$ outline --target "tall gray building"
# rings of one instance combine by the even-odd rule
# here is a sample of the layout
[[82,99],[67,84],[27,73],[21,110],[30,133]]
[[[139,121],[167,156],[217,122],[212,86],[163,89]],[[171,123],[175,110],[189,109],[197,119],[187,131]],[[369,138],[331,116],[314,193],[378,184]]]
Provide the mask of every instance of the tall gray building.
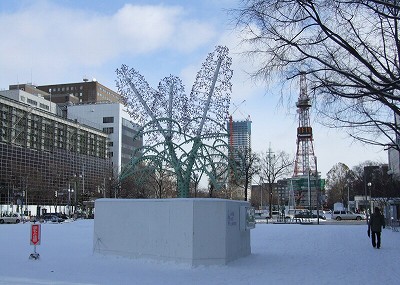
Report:
[[[229,138],[229,147],[228,154],[230,158],[234,161],[239,168],[240,168],[249,161],[243,161],[250,158],[251,150],[251,121],[249,117],[247,120],[239,121],[233,121],[231,116],[230,119],[227,123],[227,126]],[[243,186],[245,185],[245,181],[237,181],[233,176],[232,171],[229,178],[232,195],[238,197],[243,197]],[[249,182],[248,189],[245,189],[246,193],[245,196],[249,200],[251,197],[251,179]]]
[[230,151],[234,150],[232,154],[236,161],[238,158],[237,151],[250,150],[251,148],[251,122],[248,118],[247,120],[237,121],[228,121],[227,126],[229,137]]

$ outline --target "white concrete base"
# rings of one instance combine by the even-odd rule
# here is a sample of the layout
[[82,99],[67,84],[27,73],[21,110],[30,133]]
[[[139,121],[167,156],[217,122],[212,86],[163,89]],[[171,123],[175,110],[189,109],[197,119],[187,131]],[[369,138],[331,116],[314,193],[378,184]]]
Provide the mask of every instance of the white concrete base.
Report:
[[225,264],[238,258],[251,254],[250,239],[250,230],[243,225],[245,218],[244,209],[249,207],[249,202],[218,199],[192,199],[181,198],[177,199],[97,199],[95,204],[94,239],[94,251],[99,253],[110,254],[132,257],[141,257],[186,263],[194,266],[200,265]]

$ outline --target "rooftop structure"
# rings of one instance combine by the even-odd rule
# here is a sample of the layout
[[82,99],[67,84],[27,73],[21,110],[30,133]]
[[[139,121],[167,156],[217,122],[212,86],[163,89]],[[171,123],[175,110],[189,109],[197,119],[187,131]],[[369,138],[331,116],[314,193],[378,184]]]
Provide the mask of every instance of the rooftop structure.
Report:
[[[85,79],[81,82],[56,84],[46,85],[37,86],[37,89],[41,90],[51,95],[52,99],[50,100],[53,101],[53,97],[56,98],[65,98],[65,95],[72,95],[78,99],[80,103],[108,102],[121,102],[121,98],[118,93],[103,85],[98,82],[94,79],[91,82]],[[61,101],[56,103],[66,103]]]

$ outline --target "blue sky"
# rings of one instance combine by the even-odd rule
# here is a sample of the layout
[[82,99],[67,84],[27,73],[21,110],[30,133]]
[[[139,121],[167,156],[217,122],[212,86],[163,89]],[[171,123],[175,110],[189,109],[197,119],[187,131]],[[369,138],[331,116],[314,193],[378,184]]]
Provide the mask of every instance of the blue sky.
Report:
[[[236,8],[240,1],[236,0],[128,1],[119,0],[107,1],[87,0],[83,1],[63,0],[54,1],[2,0],[0,4],[0,89],[7,89],[10,84],[31,82],[37,85],[57,83],[78,82],[84,77],[95,78],[101,83],[115,90],[116,69],[125,64],[138,70],[154,88],[160,80],[171,74],[181,77],[189,93],[195,76],[206,56],[217,45],[226,45],[230,50],[234,69],[232,102],[240,106],[233,115],[233,119],[240,120],[250,115],[252,122],[252,146],[255,151],[266,151],[270,144],[273,151],[283,150],[294,156],[296,151],[296,130],[297,124],[296,111],[294,102],[298,93],[298,85],[292,84],[291,89],[285,91],[295,96],[291,104],[278,102],[282,91],[265,83],[252,81],[247,73],[253,72],[257,63],[249,60],[241,55],[240,34],[234,28],[232,16],[227,13],[228,9]],[[315,122],[311,111],[311,118],[314,131],[314,145],[315,153],[318,158],[318,169],[323,177],[335,163],[342,162],[351,167],[366,160],[372,160],[386,163],[388,154],[380,148],[366,147],[348,138],[345,133],[334,130],[327,130]],[[232,104],[231,111],[236,108]]]

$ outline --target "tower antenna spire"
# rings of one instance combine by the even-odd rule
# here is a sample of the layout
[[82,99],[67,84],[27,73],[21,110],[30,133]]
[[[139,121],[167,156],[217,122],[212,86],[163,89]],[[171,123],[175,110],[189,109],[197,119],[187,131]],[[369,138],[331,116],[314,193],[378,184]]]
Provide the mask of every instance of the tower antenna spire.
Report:
[[314,153],[313,142],[313,135],[312,128],[310,122],[310,117],[309,110],[311,106],[311,101],[308,95],[307,91],[307,87],[306,76],[305,72],[301,72],[300,77],[300,92],[298,100],[296,103],[297,109],[299,116],[299,124],[297,130],[297,150],[296,155],[294,172],[294,176],[301,176],[306,175],[315,174],[317,168],[316,163],[316,158]]

